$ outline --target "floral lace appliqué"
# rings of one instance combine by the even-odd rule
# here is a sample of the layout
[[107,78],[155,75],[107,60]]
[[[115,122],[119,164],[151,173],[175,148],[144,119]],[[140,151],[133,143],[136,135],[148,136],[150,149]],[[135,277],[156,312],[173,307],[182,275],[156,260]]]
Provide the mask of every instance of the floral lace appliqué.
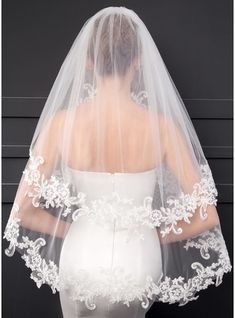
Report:
[[200,182],[194,184],[193,188],[193,192],[190,194],[185,194],[182,190],[178,198],[171,198],[171,197],[167,199],[167,207],[162,207],[153,211],[154,219],[158,219],[160,224],[164,223],[164,230],[161,230],[162,237],[168,234],[172,231],[176,234],[182,234],[182,228],[176,228],[177,222],[183,220],[188,223],[190,223],[190,219],[199,207],[199,211],[201,220],[205,220],[207,216],[206,210],[208,205],[217,205],[217,198],[218,193],[216,188],[214,182],[210,168],[208,164],[200,165],[202,177]]
[[158,301],[173,303],[178,302],[180,306],[187,304],[189,301],[196,300],[200,295],[195,296],[195,293],[206,288],[210,285],[215,284],[215,286],[219,286],[221,284],[224,273],[230,272],[232,268],[230,260],[222,234],[218,228],[214,228],[214,229],[206,232],[197,237],[190,239],[188,239],[184,247],[187,250],[194,247],[200,249],[200,253],[203,259],[210,259],[209,249],[210,250],[218,253],[218,260],[209,266],[204,266],[199,262],[193,262],[190,267],[196,271],[197,274],[187,280],[181,276],[173,279],[167,276],[163,280],[158,287]]
[[[34,207],[39,207],[39,205],[42,207],[48,208],[51,206],[52,208],[56,207],[57,208],[61,207],[65,208],[63,215],[65,216],[72,212],[72,207],[84,203],[85,193],[80,192],[75,196],[70,195],[69,183],[63,182],[62,178],[53,174],[49,179],[46,179],[44,174],[40,173],[38,166],[44,163],[44,158],[41,156],[37,156],[35,157],[31,155],[30,158],[30,162],[27,169],[23,171],[24,176],[24,181],[27,182],[31,190],[27,192],[27,196],[32,198],[32,203]],[[40,199],[44,199],[46,203],[39,203]]]
[[71,275],[67,271],[65,274],[61,273],[61,285],[64,289],[68,288],[71,299],[75,301],[78,300],[82,301],[84,300],[87,307],[93,311],[96,307],[96,297],[103,297],[108,298],[111,303],[121,302],[129,307],[131,302],[137,299],[140,301],[143,308],[147,308],[149,305],[149,297],[151,300],[157,289],[157,286],[150,275],[146,277],[145,283],[139,284],[130,273],[126,273],[124,269],[120,267],[115,267],[111,269],[102,267],[97,268],[99,269],[95,269],[90,272],[84,269],[77,270],[76,273]]
[[195,296],[195,293],[213,284],[217,286],[222,282],[223,275],[231,270],[232,268],[223,237],[218,229],[214,229],[214,231],[208,231],[198,238],[188,240],[184,246],[186,250],[194,247],[201,250],[202,259],[210,259],[209,249],[218,253],[218,261],[213,263],[209,266],[204,267],[200,262],[194,262],[190,265],[197,273],[186,281],[184,277],[180,276],[173,279],[167,276],[162,279],[162,274],[159,282],[154,282],[151,276],[147,276],[144,284],[140,286],[131,275],[127,273],[121,268],[113,268],[112,270],[103,268],[99,268],[95,276],[92,271],[92,278],[87,270],[78,270],[76,276],[60,273],[56,264],[52,261],[47,262],[41,256],[39,251],[40,247],[46,244],[45,240],[39,237],[35,241],[31,240],[26,236],[22,236],[22,242],[18,242],[19,224],[20,219],[16,218],[9,221],[4,232],[4,236],[10,243],[9,247],[5,250],[6,255],[12,256],[16,247],[25,250],[21,258],[24,259],[26,266],[32,270],[30,277],[34,280],[38,288],[43,284],[48,284],[51,288],[53,293],[68,288],[72,291],[70,297],[74,300],[84,301],[88,309],[92,310],[96,308],[95,301],[95,296],[100,296],[107,297],[111,303],[122,302],[127,306],[136,299],[140,300],[143,308],[149,307],[149,299],[156,299],[163,302],[173,303],[178,302],[180,306],[184,305],[190,301],[198,299],[199,295]]
[[[58,274],[58,268],[56,264],[52,261],[47,262],[40,256],[39,250],[42,246],[46,245],[46,239],[39,237],[34,241],[30,240],[28,236],[22,236],[22,240],[23,241],[19,242],[19,236],[20,218],[16,217],[11,217],[8,221],[7,225],[5,229],[3,238],[7,239],[10,243],[7,249],[5,249],[5,254],[10,257],[14,255],[16,247],[25,252],[23,254],[21,257],[25,262],[25,265],[32,270],[30,277],[34,280],[38,288],[40,288],[42,284],[48,284],[51,288],[54,294],[58,288],[59,279]],[[14,208],[17,213],[19,210],[19,206],[15,202]]]
[[[33,241],[27,236],[22,236],[19,242],[20,230],[19,206],[16,202],[13,207],[13,213],[6,226],[4,237],[9,241],[9,245],[5,252],[7,256],[12,256],[17,248],[22,251],[22,258],[25,262],[26,266],[30,268],[32,272],[30,277],[34,280],[38,288],[43,284],[49,284],[53,293],[73,283],[75,292],[71,297],[84,301],[89,309],[94,309],[96,295],[108,296],[111,302],[121,301],[128,306],[135,298],[140,300],[145,309],[148,305],[148,300],[156,297],[159,301],[172,303],[177,302],[183,305],[192,300],[197,299],[196,292],[212,284],[217,286],[221,283],[223,274],[231,270],[231,265],[223,238],[219,229],[206,232],[197,237],[187,240],[184,247],[186,250],[194,248],[200,251],[202,260],[210,260],[210,251],[215,252],[218,256],[217,262],[211,262],[210,266],[205,266],[199,262],[193,262],[190,267],[195,271],[195,275],[187,280],[181,276],[173,278],[167,276],[155,283],[150,276],[146,276],[146,284],[138,285],[132,276],[121,268],[116,268],[111,272],[107,269],[101,269],[96,280],[91,279],[89,272],[85,271],[80,272],[77,280],[67,277],[67,281],[59,271],[58,266],[51,260],[46,260],[42,257],[40,249],[47,244],[46,239],[39,237]],[[201,165],[202,178],[200,182],[195,184],[191,194],[182,193],[178,198],[168,198],[166,206],[158,209],[152,209],[152,196],[144,198],[143,204],[138,207],[131,198],[122,198],[117,192],[113,192],[111,196],[105,196],[87,203],[86,194],[81,192],[71,194],[70,184],[65,182],[61,175],[52,175],[48,180],[39,170],[39,166],[45,162],[41,156],[33,156],[30,152],[30,161],[28,167],[24,171],[24,181],[28,183],[30,190],[25,194],[32,199],[32,206],[46,208],[53,207],[62,207],[62,216],[67,217],[70,213],[74,221],[78,220],[80,216],[86,216],[97,222],[108,226],[115,221],[118,227],[139,231],[143,225],[152,228],[165,225],[161,233],[163,237],[172,231],[177,234],[181,233],[182,229],[175,227],[180,219],[190,224],[190,219],[198,208],[202,220],[207,219],[206,209],[208,204],[216,204],[217,191],[208,165]]]
[[[182,234],[182,228],[176,226],[179,221],[183,220],[190,224],[190,219],[198,208],[202,221],[207,218],[206,210],[208,205],[212,204],[216,205],[217,199],[216,200],[217,192],[211,172],[210,167],[206,164],[200,166],[202,177],[200,182],[194,184],[192,194],[186,194],[182,191],[177,198],[169,197],[166,202],[165,207],[152,209],[153,196],[146,196],[143,200],[143,204],[139,206],[135,206],[133,198],[121,198],[117,192],[112,192],[110,196],[103,196],[102,198],[94,200],[89,203],[86,202],[86,193],[78,192],[74,195],[71,194],[69,184],[64,181],[62,176],[53,175],[48,179],[45,178],[44,174],[39,171],[38,166],[44,163],[44,158],[40,156],[33,156],[30,152],[30,163],[27,168],[23,172],[25,175],[25,180],[33,189],[26,194],[32,198],[32,204],[38,208],[40,199],[44,199],[46,203],[40,203],[41,207],[64,207],[62,214],[65,218],[70,212],[74,221],[83,215],[87,215],[95,221],[103,222],[103,225],[113,224],[114,219],[118,227],[129,229],[133,233],[138,233],[143,225],[152,228],[164,225],[160,232],[163,237],[172,231],[176,234]],[[138,236],[142,238],[141,231]]]

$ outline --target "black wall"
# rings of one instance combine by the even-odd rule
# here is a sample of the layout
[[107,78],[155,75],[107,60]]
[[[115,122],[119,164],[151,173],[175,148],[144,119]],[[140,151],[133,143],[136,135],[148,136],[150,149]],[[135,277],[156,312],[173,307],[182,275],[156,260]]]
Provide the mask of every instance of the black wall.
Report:
[[[19,180],[28,157],[28,148],[40,113],[60,67],[81,27],[89,17],[105,6],[125,6],[135,11],[145,23],[156,43],[168,69],[186,105],[212,170],[219,193],[218,200],[218,211],[225,240],[232,259],[232,133],[232,62],[232,0],[154,0],[105,1],[33,0],[3,0],[3,57],[2,61],[3,73],[3,102],[2,106],[3,140],[2,162],[3,192],[2,227],[5,228]],[[43,285],[39,290],[29,276],[30,270],[25,267],[24,262],[17,253],[10,259],[3,254],[2,290],[3,294],[3,318],[54,318],[61,317],[61,312],[58,294],[52,295],[49,286]],[[225,275],[222,285],[215,287],[210,286],[207,290],[201,292],[198,301],[193,301],[182,307],[181,306],[155,303],[146,317],[167,317],[196,318],[203,316],[218,318],[232,318],[232,273]],[[2,247],[6,248],[8,244],[4,241]]]

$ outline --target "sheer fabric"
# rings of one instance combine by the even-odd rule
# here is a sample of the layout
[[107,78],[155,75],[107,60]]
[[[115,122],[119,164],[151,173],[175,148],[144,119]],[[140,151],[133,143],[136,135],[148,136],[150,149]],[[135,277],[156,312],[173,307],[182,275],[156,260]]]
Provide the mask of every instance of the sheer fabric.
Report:
[[[198,298],[198,292],[211,285],[218,286],[222,281],[223,275],[232,269],[216,208],[218,194],[211,171],[194,128],[185,107],[156,46],[144,23],[135,12],[124,7],[106,7],[88,19],[77,36],[62,65],[47,99],[33,136],[29,151],[29,157],[22,175],[4,235],[9,242],[5,255],[12,256],[16,250],[32,272],[30,276],[37,286],[48,283],[53,293],[60,292],[63,311],[74,312],[79,316],[84,307],[91,317],[115,317],[115,311],[119,308],[124,317],[142,317],[151,304],[156,301],[183,305]],[[133,308],[132,314],[125,308]]]

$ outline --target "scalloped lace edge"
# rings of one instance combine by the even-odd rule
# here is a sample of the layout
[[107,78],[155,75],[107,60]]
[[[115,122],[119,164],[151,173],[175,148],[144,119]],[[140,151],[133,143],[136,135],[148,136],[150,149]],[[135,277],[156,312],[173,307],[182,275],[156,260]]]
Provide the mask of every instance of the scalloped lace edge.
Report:
[[[162,207],[154,209],[152,208],[153,196],[146,196],[143,200],[143,204],[138,206],[134,205],[132,198],[121,198],[119,194],[114,191],[108,196],[102,196],[101,198],[94,200],[89,204],[86,203],[86,193],[82,192],[77,192],[75,196],[71,194],[70,183],[64,181],[62,176],[53,175],[47,180],[44,174],[39,171],[38,167],[44,163],[44,158],[41,156],[33,156],[30,150],[30,162],[27,169],[23,170],[24,180],[33,189],[26,193],[28,197],[31,197],[33,206],[45,208],[64,208],[62,216],[65,217],[72,213],[72,218],[75,222],[81,216],[85,215],[95,222],[101,220],[103,225],[107,225],[115,220],[116,224],[116,228],[123,228],[128,230],[129,234],[137,233],[142,240],[143,237],[141,231],[141,226],[146,226],[152,228],[163,226],[160,232],[163,238],[172,231],[176,234],[181,234],[183,230],[179,227],[177,227],[177,223],[182,220],[188,223],[199,207],[200,220],[204,220],[208,217],[206,211],[208,205],[217,205],[217,192],[210,168],[208,164],[200,165],[200,168],[202,176],[200,182],[194,184],[192,193],[184,193],[182,190],[178,197],[169,197],[166,201],[166,207]],[[114,208],[117,203],[119,208]],[[122,214],[122,208],[126,210]],[[39,201],[43,199],[44,203]]]
[[[109,277],[114,284],[108,285],[106,289],[100,280],[95,286],[96,282],[92,282],[92,287],[89,291],[87,287],[87,278],[89,274],[82,270],[80,278],[76,282],[75,292],[71,297],[75,300],[84,301],[88,309],[92,310],[96,307],[95,302],[95,297],[99,294],[109,298],[110,302],[122,302],[128,306],[134,299],[139,299],[143,308],[149,307],[149,299],[157,298],[154,300],[163,302],[174,303],[178,302],[180,306],[184,305],[190,301],[198,299],[199,295],[195,296],[195,293],[213,284],[217,287],[222,281],[223,275],[231,270],[232,268],[226,247],[222,234],[218,228],[214,228],[214,232],[210,231],[203,233],[198,241],[196,238],[188,239],[184,247],[185,249],[194,248],[200,249],[201,257],[208,260],[210,256],[208,249],[218,252],[218,261],[213,263],[209,266],[204,267],[200,262],[193,262],[190,267],[196,271],[196,275],[186,281],[184,277],[180,276],[173,279],[165,275],[163,281],[161,275],[159,284],[154,282],[151,276],[146,276],[146,284],[140,287],[129,274],[124,273],[122,269],[116,269],[116,279],[112,279],[114,272],[106,269],[102,269],[104,276]],[[47,261],[42,258],[39,252],[40,247],[46,244],[45,239],[40,237],[33,241],[26,236],[22,236],[22,242],[18,242],[19,232],[19,225],[20,219],[16,217],[9,220],[4,233],[4,238],[10,242],[9,246],[5,251],[7,256],[13,256],[16,246],[24,252],[21,258],[25,261],[25,265],[32,270],[30,277],[36,284],[39,289],[42,284],[48,284],[51,288],[53,293],[67,287],[67,283],[59,273],[59,268],[52,260]],[[115,280],[123,283],[119,291],[112,293],[112,287],[116,287]],[[123,292],[128,281],[131,287]],[[14,208],[17,213],[19,206],[15,203]],[[66,281],[69,282],[69,276]]]

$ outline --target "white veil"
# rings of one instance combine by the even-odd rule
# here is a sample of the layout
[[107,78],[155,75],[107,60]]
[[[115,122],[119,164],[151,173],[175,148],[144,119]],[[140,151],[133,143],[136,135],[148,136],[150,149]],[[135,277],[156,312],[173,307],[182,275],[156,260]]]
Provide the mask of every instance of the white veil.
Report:
[[[22,175],[8,222],[3,235],[10,242],[5,255],[12,256],[16,249],[32,272],[31,277],[39,287],[43,284],[48,284],[54,293],[67,287],[59,267],[60,255],[64,240],[71,225],[86,216],[90,221],[112,229],[114,236],[119,230],[126,234],[127,242],[134,240],[144,241],[144,232],[149,229],[154,230],[161,244],[162,276],[156,280],[150,274],[146,278],[146,286],[141,289],[124,290],[117,287],[115,294],[110,287],[103,291],[110,302],[122,302],[128,304],[137,299],[147,308],[150,299],[157,301],[184,304],[198,297],[197,292],[213,284],[217,286],[221,283],[223,274],[231,271],[231,264],[223,237],[216,208],[217,192],[211,172],[190,118],[157,48],[145,25],[135,12],[124,7],[109,7],[103,9],[87,20],[75,40],[64,61],[52,87],[37,125],[29,150],[29,158]],[[116,180],[125,173],[133,176],[154,171],[154,188],[152,194],[147,193],[140,204],[135,202],[130,194],[132,189],[117,194],[114,190],[111,197],[97,196],[95,200],[91,200],[89,191],[97,180],[92,178],[86,179],[86,191],[80,191],[77,185],[77,171],[88,173],[93,172],[106,173]],[[78,284],[74,298],[85,302],[88,308],[93,309],[99,288],[87,291],[85,284]],[[135,187],[141,196],[147,186],[136,178]],[[121,207],[126,207],[123,214]],[[110,255],[115,251],[110,248]],[[140,262],[144,267],[145,260]]]

